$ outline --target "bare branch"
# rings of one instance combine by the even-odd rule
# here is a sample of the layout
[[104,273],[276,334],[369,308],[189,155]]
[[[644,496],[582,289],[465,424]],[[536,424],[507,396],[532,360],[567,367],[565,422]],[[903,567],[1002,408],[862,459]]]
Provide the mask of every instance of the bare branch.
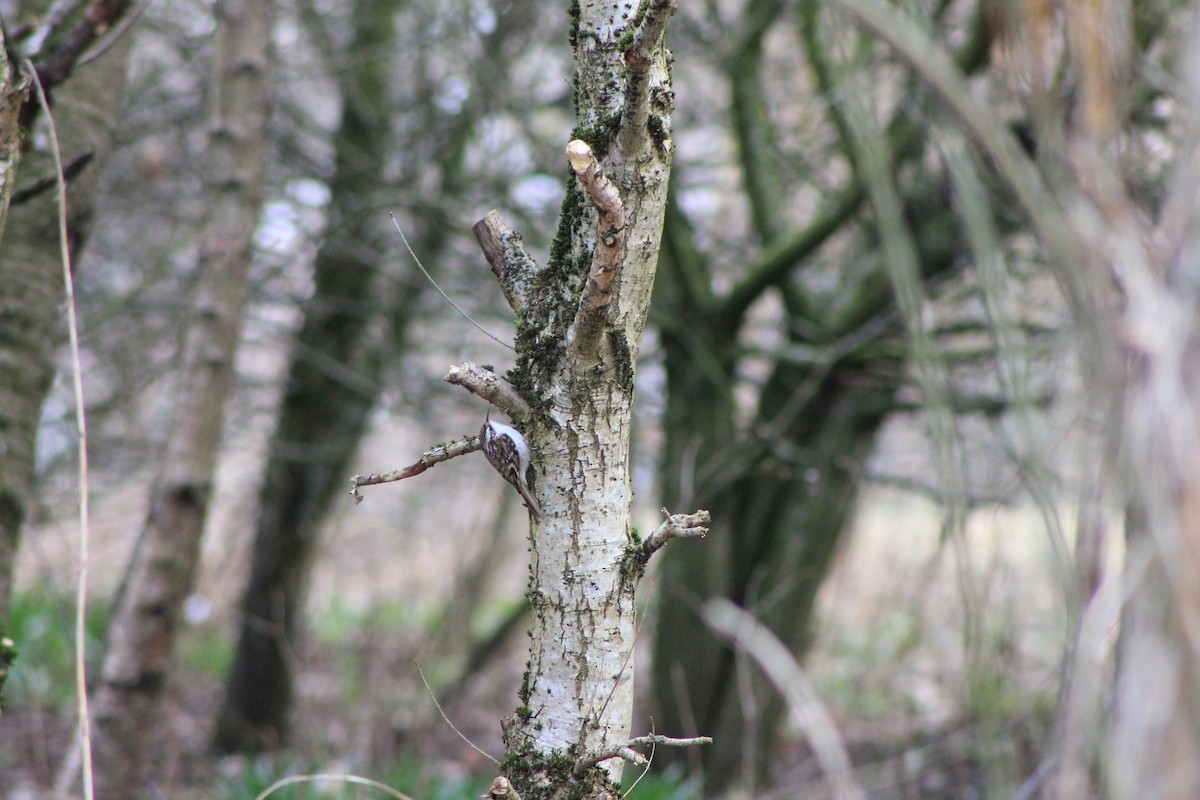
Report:
[[572,770],[576,777],[582,777],[588,770],[604,761],[618,757],[639,766],[647,765],[648,761],[646,757],[631,748],[639,746],[665,746],[686,747],[713,743],[712,738],[705,736],[686,738],[675,738],[654,734],[650,734],[633,738],[625,742],[588,755],[580,759]]
[[447,444],[437,446],[426,451],[417,462],[407,467],[382,473],[374,473],[366,475],[356,475],[351,478],[352,488],[350,493],[357,505],[363,498],[358,491],[360,487],[398,481],[419,475],[437,464],[459,456],[465,455],[479,450],[481,445],[478,436],[473,435]]
[[676,12],[677,4],[675,0],[652,0],[638,28],[635,32],[630,45],[624,54],[626,66],[632,73],[643,74],[647,72],[653,61],[654,56],[663,36],[668,18]]
[[955,114],[964,128],[992,161],[999,175],[1007,183],[1049,252],[1050,260],[1073,308],[1083,320],[1088,318],[1089,294],[1078,273],[1068,266],[1081,263],[1080,242],[1071,235],[1072,228],[1056,198],[1047,186],[1035,163],[1022,149],[1009,127],[993,109],[979,101],[971,91],[967,80],[951,59],[918,24],[892,6],[860,0],[834,0],[861,26],[892,46]]
[[[75,13],[78,2],[58,3],[35,34],[29,49],[38,75],[48,93],[67,79],[85,52],[102,36],[109,32],[131,8],[132,0],[93,0],[82,14]],[[31,125],[40,106],[28,100],[22,110],[21,123],[24,128]]]
[[[35,180],[32,184],[14,191],[11,198],[11,206],[17,206],[29,201],[49,190],[56,187],[59,173],[55,173]],[[68,183],[85,169],[94,158],[94,150],[88,149],[64,165],[62,172],[63,179]]]
[[711,516],[709,510],[700,510],[691,514],[677,514],[671,515],[665,507],[662,511],[668,518],[642,543],[641,548],[647,558],[673,538],[704,538],[708,532],[708,527],[711,522]]
[[587,334],[599,328],[598,322],[609,304],[625,255],[626,232],[624,204],[616,187],[604,174],[590,146],[577,138],[569,143],[566,150],[568,159],[578,179],[599,212],[596,245],[586,287],[581,298],[575,322],[577,338],[586,338]]
[[647,125],[649,114],[650,94],[648,90],[650,68],[660,50],[667,21],[677,10],[676,0],[651,0],[647,10],[624,53],[624,58],[628,73],[620,137],[623,148],[630,154],[642,153],[648,147],[650,140],[647,135]]
[[445,382],[463,387],[494,405],[513,419],[523,419],[529,416],[530,410],[529,406],[519,395],[514,387],[492,371],[476,365],[471,362],[464,362],[460,365],[452,366],[444,377]]
[[529,301],[528,296],[531,278],[539,271],[538,265],[524,248],[521,235],[507,227],[497,211],[492,210],[472,227],[472,231],[492,270],[500,283],[501,289],[509,305],[518,315],[522,315]]
[[153,0],[140,0],[139,4],[131,11],[123,16],[116,25],[108,30],[101,39],[79,57],[76,63],[76,67],[81,67],[96,60],[115,45],[143,15]]

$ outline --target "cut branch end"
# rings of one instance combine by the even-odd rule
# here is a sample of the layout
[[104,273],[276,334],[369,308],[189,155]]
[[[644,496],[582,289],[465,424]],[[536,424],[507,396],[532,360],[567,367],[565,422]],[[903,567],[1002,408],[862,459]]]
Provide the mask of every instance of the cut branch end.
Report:
[[524,419],[528,417],[531,409],[517,392],[516,388],[490,370],[476,365],[469,361],[455,366],[451,366],[444,378],[447,383],[460,386],[488,401],[513,419]]
[[599,213],[597,224],[596,244],[586,286],[580,300],[575,323],[578,350],[591,340],[590,334],[601,329],[600,321],[609,305],[626,253],[625,245],[627,235],[624,203],[617,188],[605,175],[591,148],[586,142],[577,139],[571,141],[566,148],[567,157],[577,178]]
[[497,211],[491,210],[472,227],[472,231],[492,271],[496,276],[506,299],[512,309],[520,316],[527,305],[530,282],[539,269],[537,263],[526,251],[520,234],[508,228]]
[[655,552],[671,540],[677,538],[703,538],[707,535],[711,521],[711,516],[709,510],[699,510],[691,514],[670,514],[666,508],[661,510],[667,518],[645,541],[642,545],[643,551],[647,557]]

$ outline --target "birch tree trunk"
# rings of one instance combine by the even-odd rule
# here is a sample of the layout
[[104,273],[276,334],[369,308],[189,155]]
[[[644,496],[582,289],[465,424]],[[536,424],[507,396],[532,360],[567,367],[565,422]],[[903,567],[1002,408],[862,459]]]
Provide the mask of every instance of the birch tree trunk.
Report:
[[209,214],[202,231],[198,284],[184,344],[174,420],[168,434],[160,477],[152,492],[147,518],[108,632],[107,647],[95,693],[96,785],[100,800],[140,796],[149,753],[159,741],[163,690],[183,602],[192,589],[205,517],[208,510],[223,423],[225,402],[233,381],[235,356],[247,294],[253,235],[260,212],[266,152],[273,3],[254,0],[221,0],[214,9],[218,20],[209,144]]
[[632,546],[629,441],[635,363],[648,309],[662,228],[671,155],[670,120],[672,105],[663,30],[673,2],[653,2],[639,21],[628,4],[616,15],[609,4],[581,3],[571,36],[575,50],[577,129],[567,153],[578,180],[570,181],[549,265],[540,271],[498,271],[519,319],[517,387],[529,402],[538,500],[547,517],[532,529],[530,555],[531,652],[516,715],[505,724],[505,773],[524,797],[607,796],[622,764],[611,761],[607,775],[585,762],[626,744],[631,723],[636,589],[641,568],[627,550]]
[[[652,0],[641,7],[583,2],[571,6],[578,124],[566,151],[573,170],[548,264],[539,268],[494,211],[475,226],[475,233],[517,319],[518,366],[504,379],[467,363],[446,377],[485,398],[513,417],[532,448],[531,486],[544,515],[531,525],[530,560],[531,649],[515,715],[503,722],[506,756],[490,794],[494,797],[553,798],[615,798],[623,758],[638,760],[630,747],[637,585],[650,555],[674,535],[702,535],[703,515],[676,515],[642,543],[631,529],[631,496],[628,460],[635,364],[648,309],[662,229],[672,148],[670,120],[673,101],[663,34],[674,0]],[[417,474],[438,461],[479,448],[473,437],[430,453],[405,473]]]

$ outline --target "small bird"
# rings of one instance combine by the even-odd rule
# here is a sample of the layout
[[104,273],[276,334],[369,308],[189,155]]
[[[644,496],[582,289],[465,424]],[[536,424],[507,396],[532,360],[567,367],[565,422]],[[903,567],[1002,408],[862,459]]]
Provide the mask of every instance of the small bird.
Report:
[[517,489],[535,522],[540,521],[542,514],[540,507],[532,495],[526,483],[526,476],[530,461],[530,450],[522,434],[510,426],[497,422],[490,422],[490,408],[480,431],[480,438],[483,452],[489,462],[503,478]]

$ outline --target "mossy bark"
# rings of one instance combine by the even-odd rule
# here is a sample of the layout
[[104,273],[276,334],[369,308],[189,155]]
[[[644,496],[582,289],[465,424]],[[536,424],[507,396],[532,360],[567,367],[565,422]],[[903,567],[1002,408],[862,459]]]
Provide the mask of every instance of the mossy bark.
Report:
[[[570,151],[574,169],[548,265],[519,280],[501,281],[518,316],[518,367],[509,377],[532,409],[525,429],[534,453],[533,487],[545,517],[532,525],[529,597],[531,609],[530,656],[516,714],[504,723],[506,755],[502,771],[524,798],[614,798],[623,760],[599,757],[629,741],[632,714],[637,581],[642,569],[628,567],[632,542],[629,455],[634,373],[657,263],[672,151],[670,122],[673,100],[662,30],[675,4],[659,1],[640,4],[572,3],[571,41],[575,56],[575,98],[578,121]],[[618,198],[582,172],[578,156],[590,150]],[[623,225],[606,229],[606,221],[620,217]]]

